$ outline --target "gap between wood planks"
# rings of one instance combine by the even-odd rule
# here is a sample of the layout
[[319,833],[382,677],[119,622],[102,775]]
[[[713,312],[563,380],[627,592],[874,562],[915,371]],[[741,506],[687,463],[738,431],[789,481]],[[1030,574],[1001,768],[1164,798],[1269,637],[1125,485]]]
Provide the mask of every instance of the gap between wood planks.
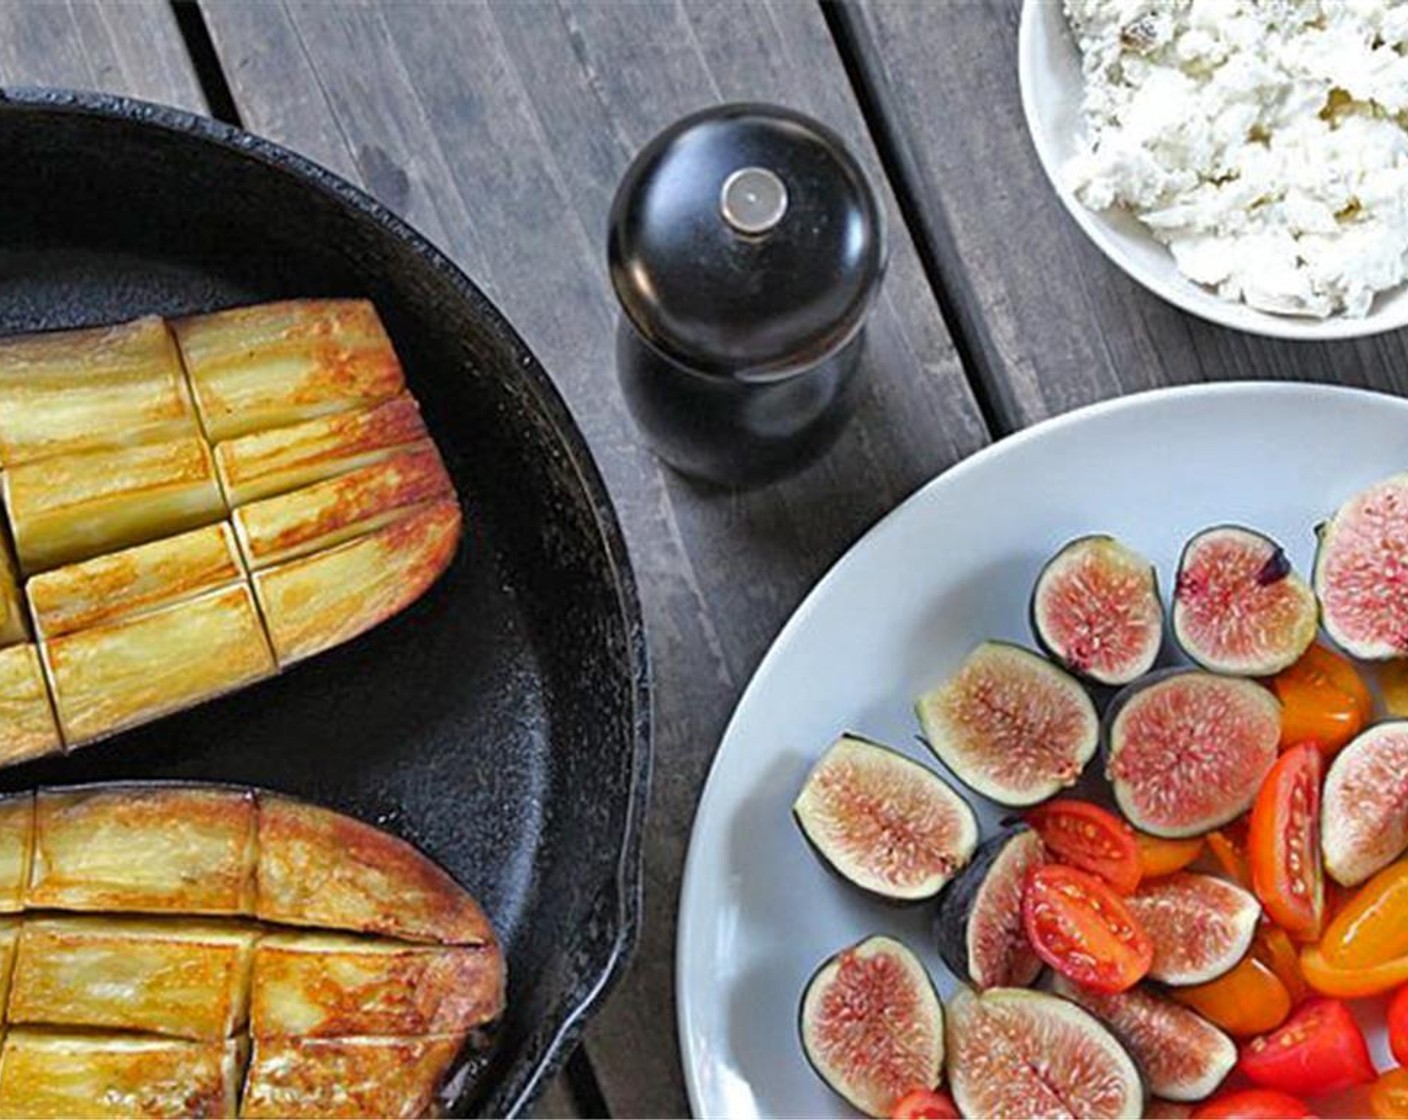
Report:
[[[206,99],[210,115],[215,119],[237,127],[243,127],[242,119],[203,14],[197,0],[170,0],[171,8],[198,82]],[[561,1071],[577,1116],[587,1118],[609,1118],[610,1112],[601,1088],[584,1047],[579,1042],[567,1059]]]
[[977,343],[986,327],[950,296],[950,283],[964,282],[945,262],[958,262],[957,250],[943,214],[930,215],[924,222],[913,185],[918,179],[917,167],[906,141],[881,109],[866,73],[883,74],[883,67],[864,22],[851,0],[817,0],[897,203],[904,223],[908,228],[929,285],[961,363],[970,391],[994,441],[1023,427],[1012,406],[993,393],[992,386],[1002,384],[999,372],[989,368],[985,356],[991,349]]

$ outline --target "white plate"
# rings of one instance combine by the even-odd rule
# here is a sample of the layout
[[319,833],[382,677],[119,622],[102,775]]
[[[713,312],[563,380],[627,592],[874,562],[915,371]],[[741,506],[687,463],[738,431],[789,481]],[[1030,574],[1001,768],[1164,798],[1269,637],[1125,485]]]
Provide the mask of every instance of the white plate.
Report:
[[[808,1068],[797,1038],[797,1005],[805,982],[824,957],[874,931],[895,934],[919,951],[946,997],[954,987],[931,942],[930,909],[896,910],[862,897],[821,868],[792,822],[789,807],[809,767],[839,732],[850,728],[891,744],[933,766],[939,765],[917,741],[912,700],[947,675],[976,643],[991,636],[1029,644],[1026,597],[1041,563],[1069,538],[1091,531],[1112,532],[1153,559],[1166,589],[1182,541],[1203,526],[1232,521],[1263,529],[1281,542],[1302,574],[1313,558],[1313,527],[1354,490],[1399,470],[1408,462],[1408,403],[1395,397],[1323,386],[1247,383],[1189,387],[1127,397],[1040,424],[979,453],[931,482],[877,525],[835,565],[795,613],[759,667],[724,735],[695,822],[683,885],[677,949],[677,996],[683,1063],[694,1114],[711,1117],[851,1115]],[[986,835],[1002,812],[989,804],[979,810]]]
[[1170,251],[1130,214],[1120,208],[1098,213],[1085,208],[1068,186],[1061,169],[1076,152],[1083,128],[1080,111],[1082,81],[1079,50],[1065,19],[1060,0],[1025,0],[1021,15],[1018,45],[1018,74],[1024,114],[1038,157],[1059,198],[1076,222],[1105,255],[1140,284],[1167,301],[1202,318],[1251,333],[1291,339],[1324,340],[1360,337],[1408,326],[1408,285],[1380,294],[1367,317],[1358,320],[1341,316],[1323,320],[1275,315],[1220,299],[1208,289],[1191,282],[1178,271]]

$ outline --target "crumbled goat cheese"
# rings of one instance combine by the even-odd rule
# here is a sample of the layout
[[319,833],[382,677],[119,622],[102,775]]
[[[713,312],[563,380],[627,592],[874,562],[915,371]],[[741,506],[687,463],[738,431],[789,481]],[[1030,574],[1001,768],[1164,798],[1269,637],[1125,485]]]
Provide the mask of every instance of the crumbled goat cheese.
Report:
[[1085,138],[1066,170],[1078,198],[1092,210],[1126,206],[1170,249],[1181,272],[1224,298],[1274,313],[1323,317],[1339,312],[1362,318],[1376,294],[1408,280],[1408,0],[1066,0],[1066,14],[1083,54]]

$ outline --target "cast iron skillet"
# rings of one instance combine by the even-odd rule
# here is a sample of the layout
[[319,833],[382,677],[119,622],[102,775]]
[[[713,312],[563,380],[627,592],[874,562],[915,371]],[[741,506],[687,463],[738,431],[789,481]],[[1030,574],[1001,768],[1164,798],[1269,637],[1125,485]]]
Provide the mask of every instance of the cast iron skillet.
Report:
[[285,149],[208,119],[111,95],[11,89],[0,100],[0,333],[107,323],[149,312],[179,314],[284,297],[355,294],[376,301],[467,509],[466,542],[449,573],[401,617],[272,681],[54,761],[0,771],[0,789],[111,779],[193,778],[267,786],[351,813],[410,839],[440,862],[483,902],[507,946],[511,997],[492,1058],[454,1091],[453,1111],[504,1114],[526,1110],[618,974],[636,938],[640,833],[650,766],[649,682],[639,603],[618,523],[584,442],[537,360],[484,295],[443,255],[363,192]]

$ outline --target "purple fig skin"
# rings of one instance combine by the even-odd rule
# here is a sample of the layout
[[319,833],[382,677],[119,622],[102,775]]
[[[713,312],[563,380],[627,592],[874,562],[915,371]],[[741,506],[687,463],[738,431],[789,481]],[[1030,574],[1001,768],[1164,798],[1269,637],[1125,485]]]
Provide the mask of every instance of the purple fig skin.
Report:
[[[1005,873],[1015,844],[1029,845],[1036,836],[1025,824],[1017,823],[990,837],[980,845],[967,867],[945,887],[940,896],[934,922],[934,936],[941,958],[956,976],[980,989],[994,985],[975,975],[969,947],[970,930],[974,923],[1003,920],[1004,915],[979,913],[980,895],[992,876]],[[1042,971],[1042,961],[1032,952],[1033,968],[1008,980],[1008,986],[1027,986],[1034,982]]]

